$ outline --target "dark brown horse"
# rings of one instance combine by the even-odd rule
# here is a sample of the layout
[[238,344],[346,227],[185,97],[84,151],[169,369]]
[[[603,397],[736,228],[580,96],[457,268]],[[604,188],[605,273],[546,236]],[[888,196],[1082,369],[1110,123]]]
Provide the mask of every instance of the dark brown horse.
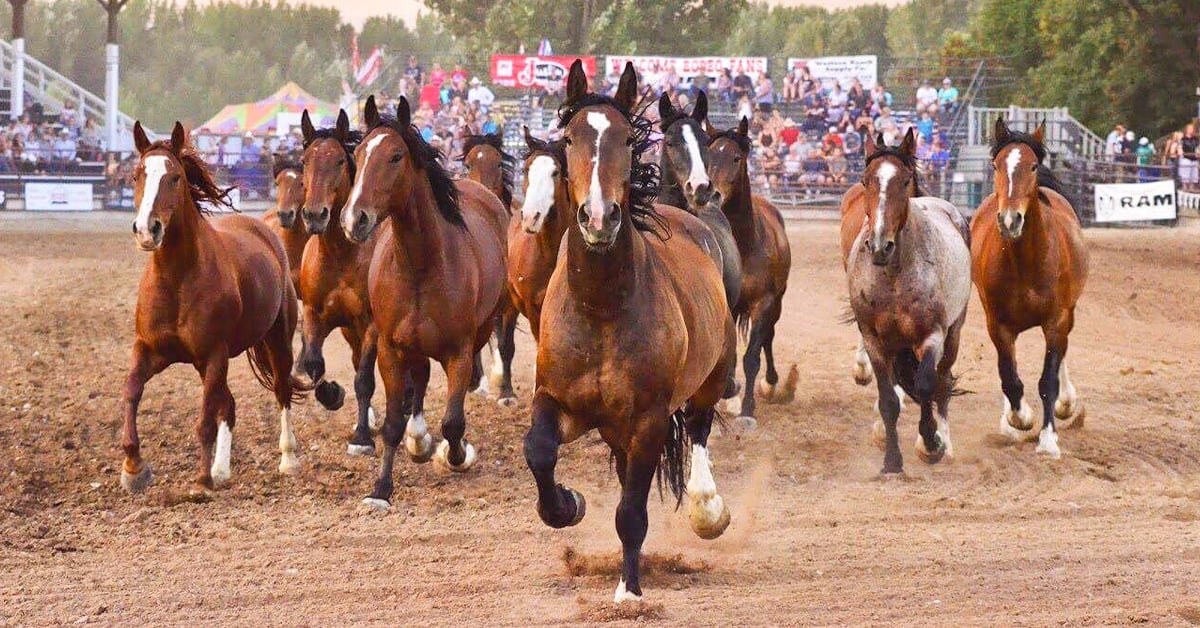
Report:
[[1069,202],[1060,194],[1057,181],[1045,165],[1044,124],[1031,134],[1009,130],[1002,118],[997,118],[993,140],[994,192],[982,202],[972,221],[972,265],[974,280],[986,315],[989,334],[997,350],[1004,405],[1000,421],[1000,431],[1014,440],[1031,437],[1034,425],[1032,411],[1023,399],[1024,387],[1018,376],[1014,346],[1020,332],[1040,326],[1047,346],[1038,388],[1043,407],[1043,422],[1036,451],[1057,459],[1060,455],[1054,418],[1060,419],[1064,427],[1082,424],[1085,410],[1070,380],[1065,360],[1077,302],[1085,286],[1088,273],[1088,255],[1078,218]]
[[[462,161],[468,179],[478,182],[496,195],[511,215],[513,179],[516,159],[504,150],[501,134],[469,135],[464,139]],[[511,366],[515,351],[514,337],[518,314],[506,291],[502,308],[496,322],[496,333],[490,342],[492,357],[491,374],[485,376],[481,359],[477,358],[475,364],[475,379],[478,383],[475,392],[485,397],[490,396],[491,388],[495,389],[499,405],[512,408],[517,403],[512,385]]]
[[757,394],[770,403],[787,403],[793,399],[798,382],[798,369],[794,364],[781,387],[773,353],[775,326],[780,317],[791,264],[790,246],[782,216],[776,207],[763,197],[752,194],[748,169],[750,143],[747,120],[743,118],[737,127],[724,132],[712,131],[708,148],[709,172],[717,199],[730,224],[740,257],[742,275],[740,293],[732,309],[738,325],[746,336],[746,349],[743,358],[743,367],[746,383],[741,404],[732,403],[730,410],[740,414],[740,422],[754,426],[756,382],[763,355],[766,360],[765,385],[758,387]]
[[374,455],[374,445],[371,433],[375,416],[370,404],[375,388],[374,376],[376,344],[368,291],[368,274],[376,237],[363,244],[351,242],[340,228],[340,210],[349,197],[355,174],[354,150],[361,141],[362,133],[350,130],[347,113],[340,110],[335,127],[328,129],[315,129],[306,110],[302,116],[301,125],[304,141],[304,204],[302,217],[306,232],[313,235],[305,250],[301,272],[300,295],[303,303],[302,350],[298,366],[316,386],[315,396],[327,409],[336,410],[343,404],[345,393],[339,384],[325,379],[324,342],[332,331],[339,328],[351,351],[356,374],[354,384],[358,413],[355,430],[347,447],[350,455]]
[[557,528],[577,524],[586,513],[583,495],[555,482],[559,447],[596,428],[613,453],[622,491],[615,524],[623,546],[622,577],[614,596],[616,603],[640,599],[639,558],[648,527],[647,501],[654,476],[660,471],[681,500],[687,439],[692,440],[692,467],[688,487],[692,529],[704,539],[719,536],[729,523],[728,511],[715,488],[706,444],[735,341],[734,326],[725,300],[715,239],[703,222],[682,210],[652,203],[658,187],[657,166],[640,162],[650,143],[651,122],[632,111],[637,95],[637,77],[631,63],[625,67],[615,99],[587,93],[587,79],[579,60],[571,67],[561,116],[575,225],[569,228],[545,298],[538,341],[537,384],[532,406],[532,424],[525,438],[525,456],[538,488],[538,514],[547,525]]
[[277,203],[274,207],[265,212],[262,219],[268,224],[280,239],[288,258],[293,287],[299,295],[299,278],[302,254],[309,238],[300,221],[296,220],[304,201],[304,194],[302,165],[281,155],[276,155],[273,168],[277,194]]
[[510,298],[520,313],[527,318],[534,338],[538,338],[541,311],[548,285],[556,264],[563,234],[572,224],[573,213],[570,209],[565,147],[561,141],[547,142],[534,138],[526,126],[524,130],[528,152],[524,161],[524,200],[519,215],[510,224],[508,236],[508,273]]
[[[370,302],[378,332],[378,365],[383,378],[387,402],[382,462],[373,493],[364,502],[385,509],[394,489],[392,475],[395,453],[402,440],[414,460],[428,461],[432,447],[424,416],[424,398],[430,377],[430,359],[440,362],[447,375],[447,407],[441,427],[443,439],[433,457],[452,471],[465,472],[476,462],[476,449],[465,440],[464,398],[471,383],[474,357],[493,331],[496,312],[505,289],[506,211],[496,196],[474,181],[452,181],[440,161],[441,154],[425,142],[412,124],[408,100],[400,97],[396,117],[379,115],[373,95],[366,102],[363,116],[369,130],[355,153],[357,172],[349,200],[342,211],[341,224],[347,235],[356,242],[366,242],[384,218],[390,218],[390,225],[377,242],[369,274]],[[411,380],[412,396],[405,394],[406,384]]]
[[177,121],[170,142],[150,142],[139,123],[134,126],[135,146],[141,157],[134,176],[137,214],[133,227],[136,242],[142,251],[152,252],[139,287],[131,369],[124,389],[123,465],[120,484],[132,493],[144,489],[152,479],[150,465],[142,459],[135,416],[147,381],[173,363],[193,364],[203,380],[203,404],[195,430],[200,444],[199,468],[195,481],[199,490],[209,490],[231,478],[230,457],[236,405],[227,384],[228,360],[246,351],[259,382],[273,392],[280,411],[280,473],[293,474],[300,470],[289,409],[299,387],[291,376],[292,358],[291,345],[297,317],[296,301],[289,275],[288,261],[279,239],[263,222],[237,214],[210,222],[199,203],[228,206],[227,191],[216,187],[200,155],[188,144],[185,130]]

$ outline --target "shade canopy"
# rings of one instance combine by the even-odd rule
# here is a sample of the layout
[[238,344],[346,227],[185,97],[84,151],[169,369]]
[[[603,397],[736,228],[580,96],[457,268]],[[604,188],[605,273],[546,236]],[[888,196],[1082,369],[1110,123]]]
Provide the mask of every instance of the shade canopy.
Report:
[[272,95],[256,102],[228,105],[199,128],[209,132],[219,134],[229,134],[245,132],[258,133],[270,133],[276,129],[278,114],[283,113],[299,114],[307,109],[316,127],[333,126],[338,112],[338,106],[317,99],[293,82],[288,82]]

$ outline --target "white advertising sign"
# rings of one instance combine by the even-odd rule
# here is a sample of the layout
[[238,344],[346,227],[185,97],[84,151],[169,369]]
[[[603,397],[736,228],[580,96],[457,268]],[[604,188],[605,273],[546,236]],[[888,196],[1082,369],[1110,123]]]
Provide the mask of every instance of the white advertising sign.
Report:
[[43,182],[26,182],[24,186],[25,196],[25,209],[29,211],[91,211],[93,207],[93,185],[89,183]]
[[606,75],[620,75],[628,61],[632,63],[644,82],[657,86],[668,72],[673,71],[685,84],[701,74],[714,81],[723,70],[729,69],[734,78],[744,72],[755,82],[761,74],[767,71],[768,61],[766,57],[676,57],[654,56],[607,56],[604,71]]
[[819,81],[824,89],[831,89],[836,81],[844,90],[848,90],[852,79],[857,78],[865,90],[873,89],[877,81],[878,61],[876,55],[860,55],[811,58],[788,58],[788,72],[802,66],[807,68],[814,79]]
[[1145,183],[1127,184],[1096,184],[1094,189],[1096,222],[1142,221],[1175,219],[1177,215],[1175,185],[1174,180],[1164,180]]

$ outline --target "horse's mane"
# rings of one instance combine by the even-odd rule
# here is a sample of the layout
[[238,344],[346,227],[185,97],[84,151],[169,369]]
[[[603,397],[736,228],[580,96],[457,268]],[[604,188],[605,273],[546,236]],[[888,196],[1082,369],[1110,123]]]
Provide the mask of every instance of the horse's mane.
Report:
[[299,172],[303,172],[302,162],[288,155],[275,155],[273,159],[272,172],[272,178],[278,178],[281,173],[287,170],[293,170]]
[[651,232],[660,238],[670,237],[667,221],[655,209],[654,204],[660,190],[661,174],[658,164],[643,162],[643,158],[656,141],[651,137],[653,122],[644,115],[645,108],[654,102],[649,102],[637,111],[632,111],[621,105],[613,98],[589,92],[573,102],[564,102],[559,109],[559,128],[565,128],[580,111],[587,107],[605,105],[612,107],[625,117],[633,129],[631,134],[632,162],[630,178],[630,212],[632,222],[639,231]]
[[[661,131],[664,133],[669,128],[677,122],[684,119],[693,119],[689,113],[685,113],[682,109],[673,108],[670,113],[659,121]],[[700,130],[704,131],[703,125],[697,121],[696,123]]]
[[502,193],[501,200],[506,209],[510,209],[512,204],[512,195],[516,158],[504,150],[502,136],[496,132],[482,135],[469,135],[464,138],[462,151],[463,161],[476,148],[482,146],[490,146],[499,153],[501,160]]
[[552,141],[546,141],[531,137],[526,141],[530,145],[525,155],[526,160],[532,153],[539,152],[549,155],[565,170],[567,160],[564,142],[562,140]]
[[[346,155],[352,180],[356,173],[356,163],[354,159],[354,153],[364,136],[362,132],[356,129],[347,132],[345,141],[339,142],[343,149]],[[314,142],[319,139],[323,139],[327,138],[337,140],[335,128],[329,127],[314,130],[310,138],[304,142],[302,148],[306,149]]]
[[864,170],[869,166],[872,161],[887,156],[895,157],[903,165],[914,173],[914,197],[920,197],[927,196],[921,184],[922,174],[922,170],[918,161],[915,156],[901,151],[899,147],[894,147],[883,145],[877,145],[875,151],[870,155],[866,157],[863,166]]
[[732,141],[737,144],[739,149],[743,154],[748,155],[751,149],[751,140],[746,134],[739,133],[736,127],[716,133],[710,137],[709,142],[710,146],[718,140],[724,138]]
[[228,194],[235,187],[222,188],[215,182],[207,165],[198,151],[186,142],[177,151],[170,140],[162,140],[152,143],[142,154],[158,149],[165,149],[177,158],[182,165],[196,209],[205,216],[212,213],[211,207],[223,206],[232,210],[233,206]]
[[1065,197],[1066,193],[1061,182],[1049,167],[1044,163],[1048,153],[1045,145],[1032,134],[1024,132],[1009,130],[1006,138],[1002,141],[993,143],[991,150],[991,157],[993,161],[1004,148],[1014,144],[1022,144],[1030,148],[1038,159],[1037,178],[1037,186],[1048,188]]
[[410,125],[406,128],[402,128],[397,118],[391,115],[380,113],[380,120],[368,133],[380,127],[386,127],[398,133],[406,145],[417,168],[424,171],[428,179],[440,214],[452,224],[465,228],[466,225],[459,207],[459,193],[454,181],[441,162],[442,152],[426,142],[414,126]]

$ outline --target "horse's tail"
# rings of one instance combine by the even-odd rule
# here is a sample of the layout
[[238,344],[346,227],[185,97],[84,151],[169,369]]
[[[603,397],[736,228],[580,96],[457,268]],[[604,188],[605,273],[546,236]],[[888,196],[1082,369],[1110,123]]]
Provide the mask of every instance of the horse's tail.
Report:
[[847,325],[851,325],[856,323],[856,316],[850,304],[847,302],[837,320],[840,324]]
[[738,335],[743,342],[747,341],[749,332],[750,321],[751,322],[748,308],[733,313],[735,323]]
[[688,439],[684,423],[685,415],[682,409],[678,409],[669,418],[668,434],[661,460],[658,469],[658,482],[660,498],[663,494],[663,486],[664,480],[672,493],[676,498],[676,510],[681,505],[683,496],[685,492],[685,476],[684,472],[688,450]]
[[[895,357],[893,373],[896,381],[910,398],[917,399],[915,392],[916,386],[916,375],[920,364],[914,352],[910,349],[901,352]],[[967,395],[975,392],[958,387],[959,376],[950,374],[951,397]]]
[[[274,372],[269,356],[269,352],[265,343],[261,343],[250,348],[246,353],[251,370],[257,381],[265,388],[274,393],[276,389],[276,378],[278,374]],[[290,378],[291,388],[290,401],[295,402],[303,401],[306,392],[314,390],[314,385],[306,384],[302,382],[290,373],[285,373],[284,376]]]

